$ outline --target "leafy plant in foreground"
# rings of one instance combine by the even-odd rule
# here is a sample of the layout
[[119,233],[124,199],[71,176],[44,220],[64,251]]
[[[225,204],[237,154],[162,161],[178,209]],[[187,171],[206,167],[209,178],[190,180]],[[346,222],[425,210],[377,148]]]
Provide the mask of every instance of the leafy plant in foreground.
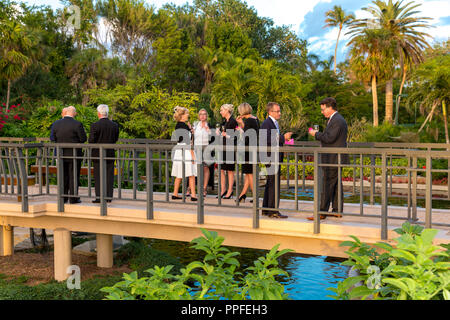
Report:
[[374,245],[385,252],[380,254],[372,247],[363,243],[356,237],[352,237],[355,241],[348,241],[341,243],[341,246],[349,246],[347,253],[350,257],[343,264],[354,268],[360,275],[348,278],[339,284],[337,288],[328,288],[336,294],[330,297],[337,299],[352,299],[359,298],[366,299],[370,297],[375,299],[420,300],[450,300],[450,251],[448,245],[439,246],[433,245],[433,240],[439,231],[432,229],[427,229],[406,223],[401,228],[394,230],[401,236],[394,240],[398,243],[395,247],[385,243],[378,243]]
[[280,300],[289,298],[284,291],[284,286],[277,282],[275,277],[280,276],[288,277],[288,273],[279,268],[277,259],[291,250],[287,249],[278,251],[279,245],[275,246],[266,256],[258,258],[252,267],[247,268],[243,274],[236,271],[240,265],[236,257],[240,254],[222,246],[224,238],[219,236],[216,232],[212,232],[202,229],[204,237],[195,238],[192,242],[192,248],[205,252],[206,254],[202,261],[194,261],[184,268],[176,275],[171,274],[172,266],[162,267],[157,266],[146,271],[150,276],[139,278],[137,272],[122,275],[124,280],[111,287],[102,288],[101,291],[108,293],[105,299],[114,300],[133,300],[137,299],[150,300],[217,300],[221,299],[236,300]]

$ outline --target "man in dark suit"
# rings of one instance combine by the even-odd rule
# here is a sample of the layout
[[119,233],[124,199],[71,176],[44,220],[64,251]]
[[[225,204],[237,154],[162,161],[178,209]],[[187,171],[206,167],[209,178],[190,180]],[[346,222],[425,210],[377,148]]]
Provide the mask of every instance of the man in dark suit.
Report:
[[[281,134],[280,127],[278,122],[281,117],[281,109],[278,103],[273,102],[269,102],[266,107],[266,110],[268,114],[268,118],[263,123],[260,128],[260,133],[266,135],[267,139],[267,147],[272,147],[272,139],[278,142],[278,146],[280,147],[284,146],[286,140],[291,139],[292,133]],[[276,164],[266,164],[266,168],[272,172],[268,172],[263,201],[263,208],[278,208],[280,197],[280,166],[278,163],[282,163],[284,156],[282,152],[278,154],[278,159],[275,158]],[[262,214],[269,217],[278,219],[283,218],[287,218],[287,216],[281,214],[280,212],[276,211],[263,210]],[[278,183],[278,200],[276,204],[275,183]],[[268,156],[272,158],[277,157],[277,155],[273,156],[271,152],[268,152]],[[271,136],[275,133],[275,137]],[[263,139],[259,141],[263,143]]]
[[[346,122],[342,115],[338,113],[336,101],[334,98],[326,98],[320,102],[321,110],[322,114],[328,119],[327,127],[323,133],[313,130],[309,132],[316,140],[321,141],[321,146],[331,148],[341,147],[346,149],[347,145],[347,139],[348,127]],[[343,168],[333,167],[323,167],[323,185],[320,208],[320,212],[328,212],[331,203],[332,204],[333,214],[327,215],[324,214],[319,217],[324,220],[327,216],[334,216],[340,218],[343,216],[338,212],[343,212],[343,194],[342,181],[338,181],[338,172]],[[322,164],[338,164],[338,154],[322,154]],[[349,159],[348,154],[341,154],[341,164],[349,164]],[[338,183],[341,183],[341,202],[338,206]],[[310,220],[314,220],[311,216]]]
[[[81,122],[75,120],[76,112],[75,107],[71,106],[64,109],[62,114],[63,118],[53,123],[51,131],[51,141],[58,143],[84,143],[87,139],[84,128]],[[74,162],[73,158],[67,158],[63,159],[64,191],[64,195],[74,195],[78,194],[78,189],[80,178],[80,174],[82,158],[82,149],[78,148],[76,150],[76,156],[77,158]],[[63,157],[72,157],[74,156],[72,148],[63,148],[62,153]],[[77,203],[81,203],[81,199],[74,197],[69,198],[65,196],[64,203],[68,201],[73,204]],[[74,176],[74,164],[75,166],[76,176]],[[75,181],[77,181],[76,188],[75,187]]]
[[[89,140],[89,144],[114,144],[118,141],[119,135],[119,128],[118,124],[108,119],[109,111],[109,107],[106,105],[99,105],[97,108],[97,113],[99,121],[91,125]],[[106,162],[106,194],[107,202],[111,202],[113,197],[114,179],[114,159],[108,159]],[[94,159],[93,162],[96,199],[92,203],[100,203],[100,163],[99,159]],[[115,153],[114,149],[106,149],[106,158],[113,158],[115,157]],[[92,149],[92,158],[99,158],[100,156],[99,149]]]

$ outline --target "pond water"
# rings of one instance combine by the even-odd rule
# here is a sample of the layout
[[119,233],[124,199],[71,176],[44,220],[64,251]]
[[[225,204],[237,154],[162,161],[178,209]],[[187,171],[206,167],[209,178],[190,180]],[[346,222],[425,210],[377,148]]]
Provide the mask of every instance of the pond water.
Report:
[[[290,253],[283,256],[279,259],[279,267],[288,272],[290,278],[282,277],[278,279],[285,287],[286,292],[289,294],[290,299],[297,300],[333,300],[326,296],[334,293],[326,288],[332,287],[336,288],[338,282],[342,281],[347,277],[348,267],[340,265],[345,259],[332,258],[321,256],[314,256]],[[180,262],[186,265],[193,261],[203,259],[203,253],[190,248],[190,244],[181,242],[160,240],[153,239],[149,241],[152,248],[166,252],[179,259]],[[248,267],[253,266],[253,262],[262,256],[268,253],[268,251],[255,249],[228,247],[231,251],[239,252],[240,256],[237,257],[241,265],[240,272]]]

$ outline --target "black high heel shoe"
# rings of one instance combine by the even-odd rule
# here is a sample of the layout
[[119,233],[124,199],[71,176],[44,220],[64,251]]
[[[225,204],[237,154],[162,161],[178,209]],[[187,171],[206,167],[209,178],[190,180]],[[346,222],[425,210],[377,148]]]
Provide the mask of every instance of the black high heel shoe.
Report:
[[246,194],[245,194],[240,197],[239,198],[239,203],[243,200],[245,204],[246,196]]
[[[225,191],[220,197],[220,198],[224,198],[224,197],[226,193]],[[219,197],[220,196],[215,197],[218,199]]]
[[232,193],[229,197],[225,197],[223,194],[222,199],[232,199],[233,195]]

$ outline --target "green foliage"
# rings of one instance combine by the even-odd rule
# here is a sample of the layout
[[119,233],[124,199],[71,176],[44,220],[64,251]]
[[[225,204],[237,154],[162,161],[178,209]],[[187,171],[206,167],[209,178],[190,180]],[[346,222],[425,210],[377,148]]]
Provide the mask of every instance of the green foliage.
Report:
[[132,241],[119,248],[119,249],[115,257],[115,262],[117,265],[128,264],[130,268],[136,271],[139,276],[143,276],[145,271],[158,265],[162,266],[173,265],[172,272],[178,272],[182,268],[182,264],[175,258],[162,251],[156,250],[147,245],[143,239],[139,241]]
[[97,105],[102,103],[106,103],[112,108],[115,121],[121,124],[124,130],[130,135],[137,138],[160,139],[170,139],[172,133],[175,127],[176,123],[173,118],[174,110],[175,106],[182,106],[188,108],[191,114],[191,122],[198,112],[195,106],[199,99],[199,94],[172,91],[171,93],[154,85],[152,81],[147,77],[143,77],[136,80],[129,80],[125,86],[119,85],[115,88],[111,90],[105,89],[98,89],[87,91],[93,105]]
[[236,271],[240,264],[236,258],[239,254],[222,246],[224,238],[219,236],[216,232],[212,232],[202,229],[203,236],[192,240],[192,247],[205,253],[204,261],[194,261],[184,268],[176,276],[171,273],[173,266],[160,267],[156,266],[146,271],[151,276],[139,278],[137,272],[123,275],[123,280],[112,287],[106,287],[101,290],[107,293],[106,299],[113,300],[133,300],[137,299],[150,300],[216,300],[220,299],[239,300],[280,300],[288,298],[283,286],[274,279],[278,276],[289,276],[286,272],[278,268],[278,258],[291,250],[278,251],[279,245],[275,246],[265,257],[261,257],[254,262],[254,266],[247,268],[243,274]]
[[[49,137],[52,123],[61,118],[61,113],[63,108],[68,106],[59,101],[48,101],[45,105],[38,108],[34,111],[30,119],[27,123],[31,132],[34,137]],[[89,107],[85,107],[81,105],[74,105],[77,111],[77,115],[75,119],[81,122],[83,125],[87,134],[89,133],[90,128],[91,124],[98,120],[97,113],[96,109]]]
[[81,290],[69,290],[66,283],[53,281],[49,283],[41,284],[34,286],[30,286],[25,284],[27,280],[26,278],[7,279],[7,277],[0,277],[0,300],[102,300],[105,296],[105,294],[99,290],[104,287],[115,283],[120,280],[120,276],[113,276],[109,277],[97,277],[80,282]]
[[[384,300],[450,300],[450,256],[448,246],[444,247],[433,245],[433,241],[438,231],[433,229],[425,229],[421,227],[410,225],[407,221],[401,228],[394,230],[401,236],[395,240],[396,245],[392,246],[386,243],[377,243],[374,247],[361,242],[357,237],[352,236],[354,241],[345,241],[340,245],[351,247],[346,252],[350,258],[342,264],[354,268],[360,275],[355,277],[351,277],[339,284],[337,289],[329,288],[336,294],[331,297],[338,299],[353,299],[360,298],[365,299],[370,298]],[[385,252],[379,254],[380,249]]]

